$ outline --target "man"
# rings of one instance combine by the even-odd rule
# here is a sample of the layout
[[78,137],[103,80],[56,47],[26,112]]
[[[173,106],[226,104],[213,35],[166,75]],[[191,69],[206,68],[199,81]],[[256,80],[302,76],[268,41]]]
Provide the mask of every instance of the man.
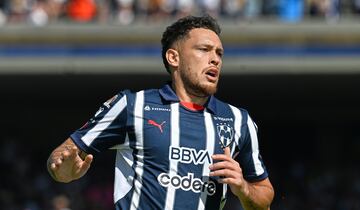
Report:
[[146,90],[133,93],[127,90],[121,92],[106,102],[87,124],[75,132],[61,145],[53,151],[48,160],[48,169],[53,178],[60,182],[70,182],[83,176],[91,165],[93,155],[110,148],[117,151],[115,171],[115,183],[114,198],[116,209],[129,210],[189,210],[196,209],[217,210],[223,207],[228,188],[237,196],[246,210],[259,209],[269,209],[274,193],[259,152],[255,125],[246,111],[220,101],[212,95],[216,92],[222,64],[223,47],[219,37],[220,29],[215,20],[208,16],[200,17],[189,16],[179,20],[167,28],[162,37],[162,57],[167,71],[171,74],[172,82],[159,89]]

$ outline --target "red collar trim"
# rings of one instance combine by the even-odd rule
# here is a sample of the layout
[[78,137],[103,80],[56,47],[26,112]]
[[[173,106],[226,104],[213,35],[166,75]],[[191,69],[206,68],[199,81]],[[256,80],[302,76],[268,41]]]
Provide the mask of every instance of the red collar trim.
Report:
[[181,105],[188,109],[192,111],[201,111],[205,109],[205,107],[191,102],[187,102],[181,101],[181,103],[180,101]]

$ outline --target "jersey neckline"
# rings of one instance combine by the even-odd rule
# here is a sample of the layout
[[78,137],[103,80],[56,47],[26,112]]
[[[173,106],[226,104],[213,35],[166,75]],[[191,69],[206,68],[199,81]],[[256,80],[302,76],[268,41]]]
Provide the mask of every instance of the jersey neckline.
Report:
[[191,111],[203,111],[205,108],[206,107],[190,102],[181,101],[180,104],[184,107],[190,110]]

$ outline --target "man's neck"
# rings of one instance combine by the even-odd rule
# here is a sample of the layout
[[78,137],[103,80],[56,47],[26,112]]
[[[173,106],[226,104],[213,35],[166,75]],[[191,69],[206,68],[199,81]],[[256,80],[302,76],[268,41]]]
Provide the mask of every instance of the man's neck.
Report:
[[191,93],[185,89],[186,88],[178,84],[172,83],[172,86],[176,94],[181,102],[188,102],[202,106],[206,103],[209,97],[207,96],[196,96],[196,95]]

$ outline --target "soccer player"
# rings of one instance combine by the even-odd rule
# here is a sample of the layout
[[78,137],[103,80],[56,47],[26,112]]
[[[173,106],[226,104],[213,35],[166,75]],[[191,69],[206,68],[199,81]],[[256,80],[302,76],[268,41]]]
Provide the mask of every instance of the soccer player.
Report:
[[216,210],[223,208],[228,190],[236,195],[246,210],[269,209],[274,195],[273,189],[259,151],[256,126],[247,111],[223,102],[214,97],[220,75],[224,50],[219,37],[220,29],[216,21],[209,16],[198,17],[188,16],[180,19],[167,28],[162,37],[162,56],[165,67],[173,81],[159,89],[149,89],[133,93],[128,90],[123,90],[103,104],[93,118],[73,134],[52,152],[48,160],[48,170],[52,177],[58,182],[70,182],[83,176],[88,170],[95,155],[108,149],[116,149],[114,202],[117,210]]

